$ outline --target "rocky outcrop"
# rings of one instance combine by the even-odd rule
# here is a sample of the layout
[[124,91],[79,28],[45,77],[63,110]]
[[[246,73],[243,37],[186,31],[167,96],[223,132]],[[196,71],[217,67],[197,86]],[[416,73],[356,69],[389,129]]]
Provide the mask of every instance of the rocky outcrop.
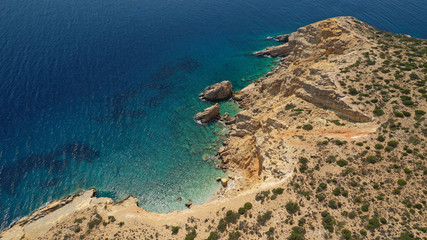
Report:
[[340,17],[322,21],[301,28],[293,33],[278,36],[274,39],[285,43],[281,45],[273,47],[254,53],[259,56],[281,57],[281,61],[275,70],[269,73],[265,77],[234,94],[233,98],[238,101],[244,110],[236,115],[236,123],[232,125],[228,139],[218,153],[226,166],[242,169],[246,174],[247,178],[256,181],[279,177],[291,171],[289,157],[294,155],[299,151],[308,151],[300,142],[293,146],[288,138],[293,136],[292,131],[298,132],[289,128],[297,124],[293,119],[301,113],[303,109],[285,114],[285,106],[293,102],[302,101],[308,104],[299,103],[299,107],[309,104],[319,107],[315,112],[315,119],[329,118],[335,116],[355,122],[370,122],[373,118],[353,103],[355,99],[348,95],[345,88],[340,85],[342,68],[362,57],[361,49],[370,49],[374,44],[370,39],[372,35],[372,27],[351,17]]
[[287,43],[289,40],[289,36],[291,35],[287,34],[282,34],[284,35],[279,35],[274,38],[275,40],[280,42]]
[[213,102],[224,100],[230,98],[232,94],[232,85],[230,81],[222,81],[222,82],[212,85],[205,89],[199,96],[203,99],[210,101],[215,101]]
[[[372,121],[372,117],[361,111],[354,105],[348,102],[348,99],[339,86],[339,75],[340,71],[338,61],[343,62],[352,61],[355,57],[355,51],[360,52],[358,48],[371,44],[369,37],[373,34],[369,31],[371,27],[351,17],[341,17],[339,18],[329,19],[303,27],[288,36],[288,42],[282,45],[269,48],[255,53],[258,56],[285,57],[282,61],[282,68],[268,76],[262,83],[259,90],[274,95],[281,93],[286,97],[293,94],[309,102],[334,110],[341,117],[360,122]],[[320,58],[324,58],[329,55],[334,55],[339,56],[335,62],[327,62],[321,63]],[[354,25],[360,25],[365,27],[354,28]],[[280,39],[284,38],[281,34]]]
[[220,114],[220,108],[218,104],[216,104],[212,106],[207,108],[202,112],[197,113],[195,117],[196,120],[200,120],[202,123],[206,123],[218,118]]

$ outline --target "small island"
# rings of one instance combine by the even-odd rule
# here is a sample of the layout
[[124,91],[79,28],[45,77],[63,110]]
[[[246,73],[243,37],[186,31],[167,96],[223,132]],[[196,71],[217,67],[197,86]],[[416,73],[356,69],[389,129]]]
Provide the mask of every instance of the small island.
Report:
[[[0,239],[251,239],[425,239],[427,232],[426,146],[427,76],[427,41],[404,35],[384,32],[352,17],[335,17],[302,27],[295,32],[275,37],[283,44],[253,53],[259,57],[278,57],[280,61],[273,71],[238,92],[231,92],[231,82],[222,82],[208,88],[200,97],[205,100],[214,101],[232,99],[243,109],[233,120],[227,119],[228,137],[216,154],[221,161],[220,167],[229,171],[227,179],[211,179],[222,183],[222,187],[210,201],[202,205],[188,205],[189,209],[165,214],[148,212],[138,207],[138,200],[131,196],[118,203],[108,198],[98,198],[94,189],[79,192],[65,198],[54,201],[18,221],[0,234]],[[219,106],[214,105],[196,117],[203,123],[229,118],[219,116]]]

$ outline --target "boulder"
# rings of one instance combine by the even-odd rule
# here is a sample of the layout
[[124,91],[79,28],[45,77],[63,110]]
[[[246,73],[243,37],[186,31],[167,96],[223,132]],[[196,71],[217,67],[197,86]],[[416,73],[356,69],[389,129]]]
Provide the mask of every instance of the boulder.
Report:
[[208,100],[209,101],[220,101],[231,97],[232,93],[232,85],[230,81],[222,81],[222,82],[214,84],[205,89],[199,96],[204,99]]
[[274,38],[275,40],[281,42],[286,43],[290,40],[289,39],[290,34],[282,34],[284,35],[279,35]]
[[202,123],[206,123],[214,119],[218,118],[218,117],[220,114],[220,109],[218,104],[216,104],[212,106],[207,108],[202,112],[197,113],[195,117],[196,120],[200,120]]
[[227,179],[223,179],[225,178],[221,179],[221,183],[223,187],[227,187],[228,183],[229,180]]
[[190,199],[189,201],[185,203],[185,205],[188,209],[189,208],[192,206],[192,200]]

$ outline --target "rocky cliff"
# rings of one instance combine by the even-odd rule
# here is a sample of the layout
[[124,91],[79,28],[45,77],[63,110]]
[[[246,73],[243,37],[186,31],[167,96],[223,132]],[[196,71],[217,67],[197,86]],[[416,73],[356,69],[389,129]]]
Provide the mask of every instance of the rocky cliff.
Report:
[[[254,54],[258,56],[282,57],[279,66],[265,77],[243,89],[234,97],[245,110],[236,116],[236,123],[232,128],[229,138],[219,152],[219,156],[223,159],[224,163],[246,170],[248,178],[255,181],[273,176],[279,177],[290,171],[288,162],[293,161],[286,156],[289,151],[299,151],[291,149],[292,144],[287,143],[292,135],[280,136],[285,132],[293,128],[297,131],[295,124],[306,122],[316,122],[326,114],[327,119],[336,120],[341,118],[352,121],[355,132],[359,128],[375,132],[375,124],[369,124],[373,118],[372,114],[351,102],[354,100],[340,84],[343,79],[341,72],[343,66],[350,65],[362,57],[362,53],[377,45],[372,39],[374,31],[372,27],[352,17],[341,17],[326,20],[303,27],[293,33],[278,37],[285,44],[265,49]],[[288,116],[279,113],[285,111],[286,105],[311,108],[311,113],[303,121],[291,122]],[[356,125],[367,122],[367,124]]]

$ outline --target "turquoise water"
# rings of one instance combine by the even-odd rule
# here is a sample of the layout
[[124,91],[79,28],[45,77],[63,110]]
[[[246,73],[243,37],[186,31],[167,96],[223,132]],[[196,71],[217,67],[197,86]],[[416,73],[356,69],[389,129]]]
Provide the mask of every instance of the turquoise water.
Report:
[[[1,228],[53,199],[65,196],[80,188],[96,187],[101,195],[119,199],[131,194],[140,199],[140,206],[150,211],[165,212],[184,209],[183,202],[178,202],[175,198],[192,199],[196,205],[203,203],[220,187],[214,178],[226,174],[215,169],[212,161],[204,161],[202,156],[214,154],[222,142],[225,132],[221,123],[202,127],[193,121],[194,115],[211,104],[200,101],[196,96],[208,85],[227,79],[231,81],[237,90],[265,74],[276,60],[253,57],[250,53],[277,43],[264,38],[280,33],[292,32],[301,26],[329,17],[340,15],[353,15],[380,29],[426,38],[426,2],[417,0],[402,1],[275,1],[172,0],[168,1],[136,0],[119,1],[103,0],[80,1],[58,0],[35,1],[23,0],[3,0],[0,5],[0,221]],[[229,103],[221,103],[222,111],[237,112],[236,106]]]

